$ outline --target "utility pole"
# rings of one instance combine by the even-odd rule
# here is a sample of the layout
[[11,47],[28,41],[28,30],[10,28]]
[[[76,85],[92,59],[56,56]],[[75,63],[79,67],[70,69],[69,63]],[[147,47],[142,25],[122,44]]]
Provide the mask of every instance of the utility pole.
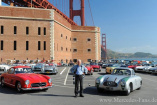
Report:
[[102,34],[102,46],[105,52],[105,56],[104,59],[107,60],[107,52],[106,39],[106,34]]
[[32,0],[31,1],[31,9],[32,7]]

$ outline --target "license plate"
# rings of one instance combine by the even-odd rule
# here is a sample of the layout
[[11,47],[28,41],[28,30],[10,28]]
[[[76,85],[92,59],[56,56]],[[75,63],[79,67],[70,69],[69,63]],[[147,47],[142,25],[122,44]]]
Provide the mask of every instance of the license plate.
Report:
[[107,90],[109,90],[109,87],[106,87]]
[[49,73],[51,72],[47,72],[45,73]]

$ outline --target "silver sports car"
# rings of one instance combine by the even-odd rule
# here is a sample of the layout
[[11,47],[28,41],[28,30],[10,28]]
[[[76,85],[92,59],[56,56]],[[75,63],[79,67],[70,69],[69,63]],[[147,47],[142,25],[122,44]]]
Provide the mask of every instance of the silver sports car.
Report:
[[41,73],[52,74],[57,74],[58,72],[58,68],[55,66],[44,66],[44,68],[42,68]]
[[120,91],[124,92],[125,95],[129,95],[133,90],[140,89],[142,85],[142,78],[136,75],[135,74],[134,70],[129,68],[118,68],[114,69],[112,73],[110,74],[112,75],[106,75],[98,77],[95,82],[95,86],[97,87],[98,92],[101,92],[103,90],[116,91]]
[[57,69],[56,65],[50,66],[47,64],[40,63],[35,66],[34,67],[33,71],[36,73],[40,73],[53,74],[57,74],[58,72],[58,67]]

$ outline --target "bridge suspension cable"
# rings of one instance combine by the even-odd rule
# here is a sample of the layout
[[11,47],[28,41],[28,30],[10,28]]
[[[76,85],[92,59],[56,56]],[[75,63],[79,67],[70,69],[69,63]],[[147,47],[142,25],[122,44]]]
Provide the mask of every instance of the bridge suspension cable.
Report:
[[93,17],[91,8],[90,3],[90,1],[88,0],[88,2],[90,10],[92,21],[94,26],[95,26]]

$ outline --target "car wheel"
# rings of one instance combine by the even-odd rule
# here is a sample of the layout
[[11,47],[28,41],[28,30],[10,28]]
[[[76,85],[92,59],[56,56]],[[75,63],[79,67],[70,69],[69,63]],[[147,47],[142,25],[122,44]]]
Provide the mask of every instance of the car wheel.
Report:
[[4,78],[1,78],[1,87],[4,87],[5,86],[4,82]]
[[132,86],[131,88],[131,84],[130,83],[128,90],[123,93],[127,96],[130,94]]
[[47,91],[49,89],[47,88],[45,89],[43,89],[43,91]]
[[101,69],[98,71],[101,72]]
[[142,80],[140,83],[140,87],[136,89],[139,90],[140,90],[142,85]]
[[20,92],[18,93],[22,92],[22,87],[20,82],[17,82],[16,88],[17,92]]
[[93,72],[91,72],[91,75],[93,75]]
[[101,87],[100,89],[98,85],[97,88],[98,93],[104,92],[103,91],[103,89]]

